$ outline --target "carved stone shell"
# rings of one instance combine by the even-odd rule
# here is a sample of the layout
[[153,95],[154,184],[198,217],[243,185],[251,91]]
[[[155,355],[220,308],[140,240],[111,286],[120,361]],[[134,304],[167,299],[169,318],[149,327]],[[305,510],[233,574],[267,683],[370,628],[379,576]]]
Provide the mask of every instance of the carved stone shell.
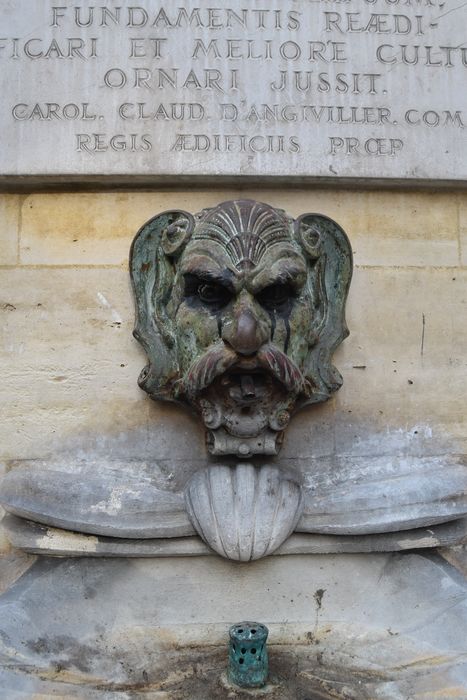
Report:
[[234,467],[222,466],[213,466],[196,473],[187,485],[185,499],[188,515],[201,538],[216,552],[226,558],[239,561],[250,561],[269,555],[285,541],[294,530],[302,511],[302,497],[300,485],[283,474],[279,469],[269,466],[255,467],[251,464],[241,463]]

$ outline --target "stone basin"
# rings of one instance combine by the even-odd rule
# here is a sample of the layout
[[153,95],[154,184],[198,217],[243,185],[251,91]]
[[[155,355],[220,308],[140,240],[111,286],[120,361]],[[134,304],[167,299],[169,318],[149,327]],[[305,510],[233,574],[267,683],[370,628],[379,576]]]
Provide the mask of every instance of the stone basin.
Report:
[[215,557],[149,559],[30,558],[27,569],[0,599],[0,686],[7,700],[60,697],[72,700],[198,700],[251,697],[248,693],[226,687],[224,675],[227,665],[228,629],[233,622],[254,617],[269,627],[270,683],[262,693],[274,700],[344,699],[349,700],[380,700],[464,697],[467,680],[465,633],[467,626],[467,582],[463,576],[437,554],[389,554],[290,556],[272,557],[244,565]]

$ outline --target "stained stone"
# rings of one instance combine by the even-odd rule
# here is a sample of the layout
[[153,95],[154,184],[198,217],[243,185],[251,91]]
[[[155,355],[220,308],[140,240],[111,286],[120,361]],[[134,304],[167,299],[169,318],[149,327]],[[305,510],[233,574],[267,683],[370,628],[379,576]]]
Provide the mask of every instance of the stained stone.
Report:
[[[3,523],[13,546],[17,549],[32,553],[56,556],[123,557],[161,557],[213,555],[214,551],[197,537],[191,537],[160,539],[143,539],[139,540],[88,535],[46,526],[9,515],[4,519]],[[427,548],[444,547],[448,553],[454,553],[458,549],[453,547],[467,541],[467,517],[427,529],[423,528],[400,532],[369,535],[345,535],[293,534],[277,549],[273,552],[274,555],[388,552]],[[447,556],[448,562],[455,563]]]
[[456,568],[467,578],[467,544],[460,544],[457,546],[449,546],[443,547],[438,550],[440,555],[444,557],[450,564]]
[[[304,511],[295,531],[327,534],[360,535],[426,527],[458,518],[467,514],[467,469],[465,455],[442,455],[435,457],[418,458],[412,457],[338,457],[309,460],[304,467],[301,462],[299,477],[303,480],[304,498]],[[0,502],[10,513],[55,527],[104,536],[130,538],[178,537],[194,535],[195,531],[186,513],[182,493],[167,491],[167,483],[162,483],[158,469],[142,462],[123,463],[73,463],[61,466],[58,462],[42,463],[39,469],[28,463],[14,469],[5,476],[0,488]]]
[[465,653],[465,631],[467,624],[467,581],[441,557],[409,554],[385,554],[272,557],[244,565],[216,558],[146,560],[140,559],[55,559],[42,557],[0,598],[0,686],[7,700],[25,697],[106,698],[184,700],[247,697],[234,690],[227,691],[223,677],[227,662],[227,634],[230,624],[242,619],[256,619],[269,627],[270,677],[269,697],[275,700],[293,700],[310,697],[385,700],[460,697],[467,696],[467,663]]
[[23,575],[28,568],[30,568],[36,559],[36,557],[14,549],[13,551],[2,555],[0,555],[0,595],[4,592],[19,578]]

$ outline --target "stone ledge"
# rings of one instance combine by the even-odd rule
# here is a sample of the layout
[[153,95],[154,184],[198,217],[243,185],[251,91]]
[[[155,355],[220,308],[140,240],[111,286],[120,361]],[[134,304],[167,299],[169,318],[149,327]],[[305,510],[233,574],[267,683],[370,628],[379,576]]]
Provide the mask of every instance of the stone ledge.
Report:
[[[51,556],[92,557],[127,557],[132,558],[189,557],[214,555],[213,551],[198,537],[186,537],[159,539],[129,539],[88,535],[46,526],[11,515],[7,515],[4,520],[4,525],[13,547],[26,552]],[[274,555],[326,554],[351,553],[392,552],[425,548],[448,547],[467,543],[467,517],[432,527],[390,533],[367,535],[345,535],[293,534],[275,551]]]

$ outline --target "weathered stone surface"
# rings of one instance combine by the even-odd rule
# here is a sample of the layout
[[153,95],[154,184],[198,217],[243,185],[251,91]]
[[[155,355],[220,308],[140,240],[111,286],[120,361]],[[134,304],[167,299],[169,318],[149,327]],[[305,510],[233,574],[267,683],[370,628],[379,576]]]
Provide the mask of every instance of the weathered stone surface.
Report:
[[465,697],[467,689],[467,665],[465,659],[465,627],[467,623],[467,582],[458,572],[437,556],[365,554],[361,555],[274,557],[243,566],[217,558],[142,560],[49,559],[42,557],[2,598],[0,604],[1,656],[1,686],[8,699],[41,693],[47,697],[136,699],[142,696],[167,700],[198,700],[249,697],[235,690],[227,694],[222,676],[227,664],[227,632],[230,624],[249,617],[267,624],[270,634],[271,699],[298,700],[314,697],[354,700],[381,700]]
[[460,235],[461,255],[461,264],[465,266],[467,265],[467,195],[459,195],[459,231]]
[[4,186],[19,184],[26,174],[36,182],[43,178],[101,182],[191,182],[193,177],[267,180],[271,177],[386,182],[466,181],[464,129],[466,100],[463,84],[463,53],[465,6],[450,0],[413,4],[385,3],[376,7],[351,0],[343,6],[297,0],[291,8],[245,8],[239,0],[231,0],[229,7],[213,8],[206,2],[164,9],[162,17],[148,0],[140,0],[137,6],[93,6],[87,1],[77,7],[56,5],[50,0],[5,0],[2,4],[1,89],[4,103],[0,125],[5,136],[0,163]]
[[[394,531],[427,526],[455,519],[467,514],[466,471],[465,456],[444,455],[436,457],[324,458],[300,463],[303,481],[304,510],[296,529],[302,532],[337,534],[365,534]],[[0,501],[10,513],[52,526],[94,534],[128,538],[174,537],[195,534],[186,512],[182,492],[168,490],[170,483],[156,464],[140,462],[110,463],[96,462],[42,463],[39,468],[25,464],[10,471],[1,483]]]
[[18,251],[20,211],[20,198],[16,195],[0,195],[0,235],[1,239],[0,254],[0,265],[16,265],[18,261]]
[[171,460],[167,473],[173,472],[173,462],[178,461],[177,477],[183,470],[183,463],[204,454],[203,435],[189,415],[147,400],[134,381],[145,359],[131,335],[134,314],[127,269],[23,269],[3,269],[0,279],[1,348],[0,360],[5,370],[0,387],[0,399],[3,405],[1,455],[4,460],[39,458],[69,451],[81,458],[99,454],[105,458]]
[[4,554],[0,555],[0,593],[3,593],[30,568],[37,558],[29,554],[17,550]]
[[141,463],[137,464],[137,472],[131,464],[117,464],[114,469],[102,468],[87,464],[76,464],[71,471],[53,469],[41,471],[32,471],[26,468],[13,471],[4,479],[1,498],[12,503],[11,511],[22,517],[71,530],[113,536],[136,537],[173,537],[191,535],[194,531],[185,511],[183,495],[158,488],[149,468]]
[[450,564],[456,568],[467,578],[467,544],[460,544],[457,546],[449,546],[440,548],[439,551],[440,555],[444,557]]
[[372,532],[384,532],[426,526],[458,517],[467,514],[467,461],[465,456],[445,455],[436,457],[417,458],[413,457],[390,457],[368,458],[346,457],[312,462],[305,475],[304,512],[297,527],[298,531],[344,534],[360,534]]
[[[347,321],[352,334],[336,353],[335,361],[344,377],[345,390],[338,393],[335,400],[334,448],[337,454],[361,456],[408,454],[419,456],[449,452],[465,452],[466,439],[465,420],[465,397],[467,393],[467,379],[465,349],[467,345],[467,324],[459,321],[465,317],[465,284],[467,280],[466,270],[422,270],[407,269],[381,270],[359,269],[354,276],[347,306]],[[312,448],[312,438],[307,442]]]
[[[4,526],[13,547],[30,553],[54,556],[129,557],[161,557],[213,555],[214,551],[197,537],[190,537],[163,539],[128,539],[89,535],[46,526],[8,514],[4,521]],[[467,518],[462,518],[448,523],[406,531],[371,535],[327,535],[296,533],[291,535],[273,554],[278,555],[389,552],[442,547],[444,552],[451,553],[453,557],[463,548],[454,546],[467,540]],[[446,554],[445,558],[455,566],[455,561]]]

